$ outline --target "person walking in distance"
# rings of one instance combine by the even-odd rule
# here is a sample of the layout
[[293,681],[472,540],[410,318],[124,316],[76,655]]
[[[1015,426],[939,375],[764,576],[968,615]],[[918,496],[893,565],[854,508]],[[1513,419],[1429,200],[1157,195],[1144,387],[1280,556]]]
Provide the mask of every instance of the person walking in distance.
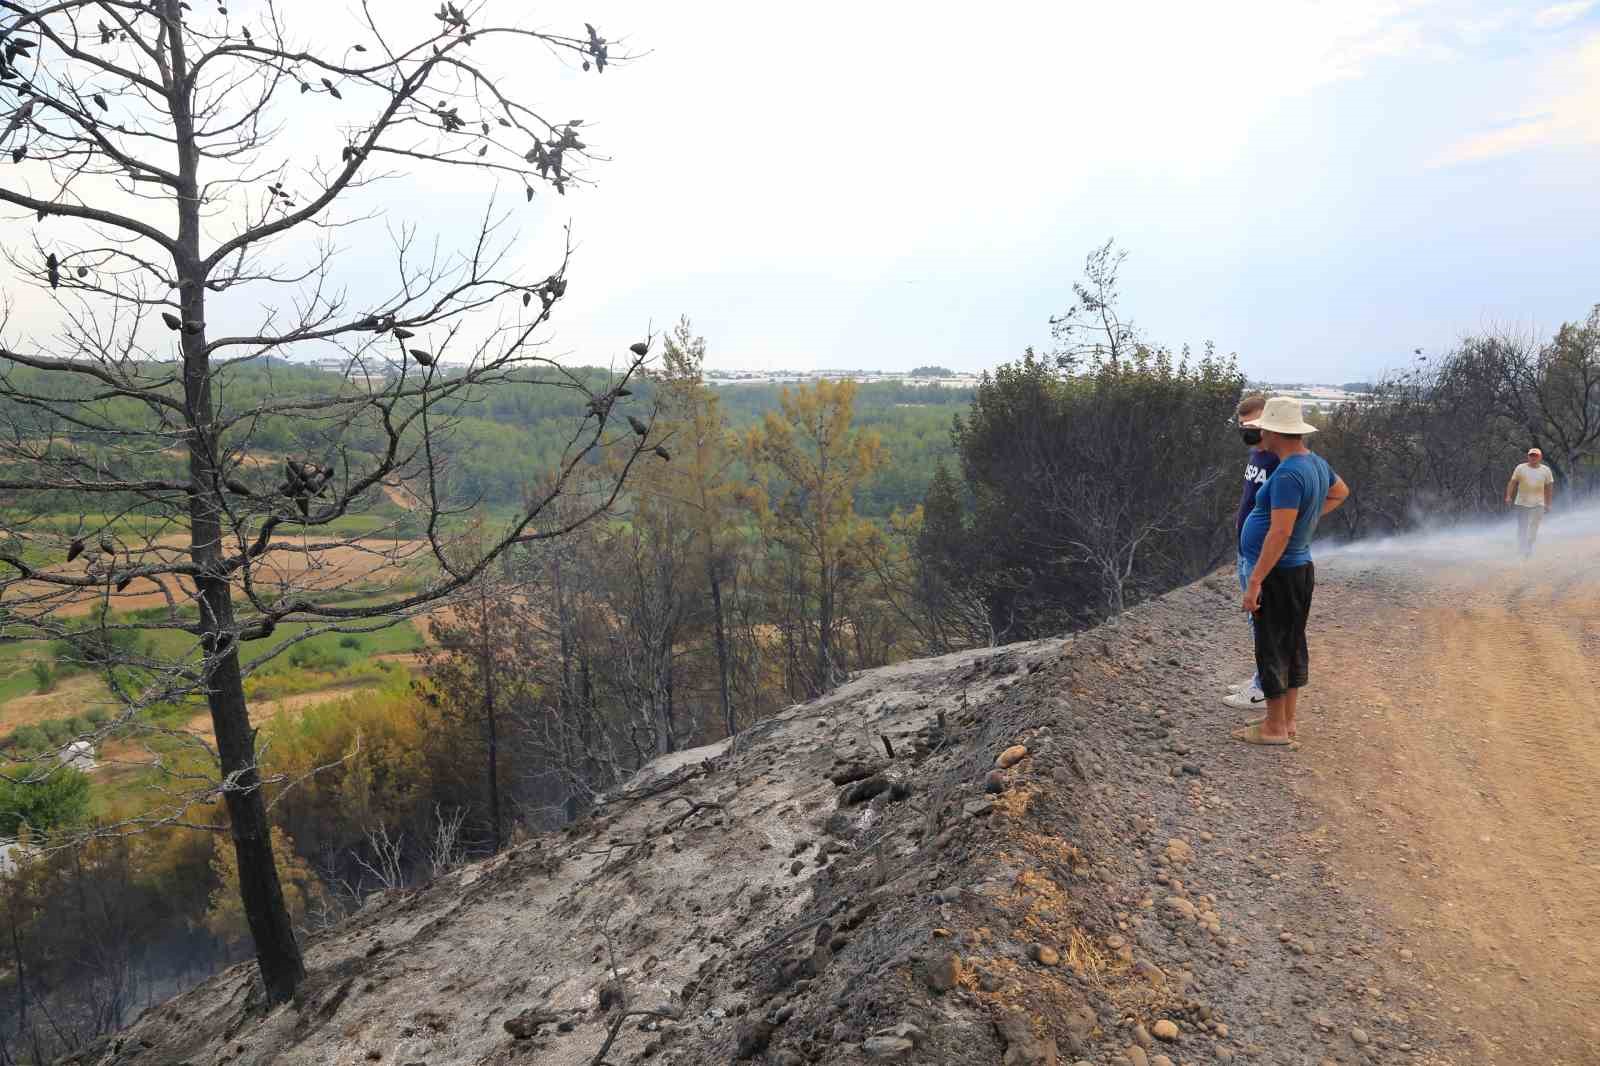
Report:
[[1306,632],[1316,580],[1310,545],[1320,519],[1341,505],[1349,495],[1348,487],[1321,457],[1309,451],[1304,440],[1317,429],[1305,421],[1299,401],[1289,397],[1268,398],[1260,415],[1243,426],[1262,430],[1262,445],[1279,459],[1278,466],[1259,490],[1241,535],[1241,551],[1251,565],[1243,594],[1242,609],[1254,618],[1256,666],[1268,709],[1265,717],[1231,734],[1237,740],[1256,745],[1285,746],[1296,736],[1296,714],[1299,691],[1309,682],[1309,653]]
[[[1262,446],[1262,431],[1257,428],[1245,428],[1244,423],[1260,415],[1266,402],[1265,395],[1254,393],[1246,396],[1237,404],[1236,415],[1241,437],[1249,451],[1244,473],[1242,494],[1236,517],[1236,545],[1241,544],[1245,522],[1254,507],[1258,491],[1278,465],[1278,457]],[[1229,695],[1224,698],[1224,704],[1237,709],[1258,710],[1266,706],[1266,698],[1261,689],[1259,675],[1252,674],[1250,678],[1231,687]],[[1237,558],[1237,571],[1241,592],[1247,587],[1250,570],[1241,546]],[[1254,617],[1249,619],[1253,635]]]
[[1551,507],[1555,478],[1553,472],[1542,460],[1542,450],[1533,446],[1527,453],[1526,461],[1516,467],[1507,486],[1505,497],[1506,504],[1514,506],[1517,517],[1519,549],[1524,560],[1531,557],[1541,522]]

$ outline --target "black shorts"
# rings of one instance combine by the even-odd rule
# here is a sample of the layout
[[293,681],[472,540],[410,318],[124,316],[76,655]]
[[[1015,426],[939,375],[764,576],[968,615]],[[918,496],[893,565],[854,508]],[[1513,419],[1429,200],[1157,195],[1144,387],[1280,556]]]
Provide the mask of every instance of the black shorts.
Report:
[[1255,656],[1262,692],[1269,699],[1281,696],[1290,689],[1305,687],[1309,679],[1309,653],[1306,632],[1315,585],[1314,564],[1308,563],[1294,568],[1275,568],[1268,573],[1262,583],[1259,607],[1255,619]]

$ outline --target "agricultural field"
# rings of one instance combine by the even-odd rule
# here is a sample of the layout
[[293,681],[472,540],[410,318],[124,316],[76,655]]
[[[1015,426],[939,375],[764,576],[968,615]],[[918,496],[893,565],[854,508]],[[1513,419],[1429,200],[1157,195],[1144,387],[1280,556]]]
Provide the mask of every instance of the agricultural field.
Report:
[[[305,623],[281,623],[269,639],[246,642],[242,654],[246,663],[277,647],[281,652],[249,675],[245,685],[257,726],[279,714],[408,683],[429,626],[420,617],[361,632],[337,632]],[[98,731],[124,713],[103,672],[75,661],[63,643],[32,637],[25,626],[14,624],[0,638],[0,751],[14,760],[59,747],[73,738]],[[157,778],[156,760],[169,764],[214,742],[209,714],[200,700],[177,705],[159,705],[118,726],[98,743],[92,778],[95,809],[103,813],[125,808],[129,792]],[[329,599],[352,606],[418,583],[423,567],[411,564],[419,554],[415,541],[365,540],[318,553],[312,561],[294,554],[284,556],[283,573],[265,567],[256,581],[292,576],[297,585],[327,589]],[[53,617],[84,620],[105,603],[108,624],[170,617],[167,595],[159,589],[140,589],[138,582],[123,593],[88,594],[56,606]],[[154,629],[140,635],[140,647],[163,659],[181,660],[193,653],[193,639],[178,629]],[[151,550],[177,550],[179,541],[162,535]],[[179,618],[194,616],[192,608],[178,607]],[[180,603],[187,599],[179,589],[169,589]]]

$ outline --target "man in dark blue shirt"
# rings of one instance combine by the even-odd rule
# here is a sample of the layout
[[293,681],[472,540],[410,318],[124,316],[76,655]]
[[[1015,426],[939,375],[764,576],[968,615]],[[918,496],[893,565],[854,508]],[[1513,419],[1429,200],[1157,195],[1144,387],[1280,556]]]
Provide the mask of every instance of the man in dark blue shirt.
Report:
[[1299,401],[1286,396],[1268,399],[1260,416],[1245,425],[1262,430],[1262,444],[1280,460],[1277,467],[1258,492],[1255,504],[1241,531],[1240,551],[1251,567],[1243,596],[1243,609],[1255,619],[1256,668],[1267,703],[1267,717],[1233,733],[1234,738],[1251,744],[1282,746],[1294,739],[1298,692],[1309,681],[1309,655],[1306,633],[1315,581],[1310,545],[1321,517],[1343,504],[1350,490],[1325,461],[1307,449],[1304,438],[1317,430],[1304,419]]
[[[1236,545],[1242,537],[1245,522],[1254,506],[1258,491],[1277,466],[1279,458],[1261,446],[1262,432],[1256,428],[1245,428],[1243,424],[1260,415],[1267,399],[1262,393],[1252,393],[1241,400],[1236,408],[1236,416],[1243,441],[1251,450],[1244,470],[1243,489],[1236,517]],[[1253,673],[1250,678],[1230,687],[1230,694],[1224,698],[1225,705],[1244,710],[1264,710],[1266,698],[1260,687],[1260,678]],[[1241,592],[1248,586],[1249,567],[1241,549],[1238,555],[1238,576]],[[1253,617],[1250,621],[1252,636],[1255,630]]]

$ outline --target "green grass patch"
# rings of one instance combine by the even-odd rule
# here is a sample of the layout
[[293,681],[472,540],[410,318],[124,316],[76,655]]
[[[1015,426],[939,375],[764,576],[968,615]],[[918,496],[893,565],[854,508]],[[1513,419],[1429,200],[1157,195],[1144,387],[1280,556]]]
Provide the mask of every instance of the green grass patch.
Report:
[[38,680],[31,668],[32,658],[24,660],[14,660],[0,667],[0,704],[22,696],[34,694],[38,691]]
[[403,667],[388,661],[363,660],[333,671],[316,671],[304,670],[273,672],[254,675],[246,681],[246,695],[252,699],[275,699],[328,689],[366,685],[384,685],[396,675],[406,673]]

